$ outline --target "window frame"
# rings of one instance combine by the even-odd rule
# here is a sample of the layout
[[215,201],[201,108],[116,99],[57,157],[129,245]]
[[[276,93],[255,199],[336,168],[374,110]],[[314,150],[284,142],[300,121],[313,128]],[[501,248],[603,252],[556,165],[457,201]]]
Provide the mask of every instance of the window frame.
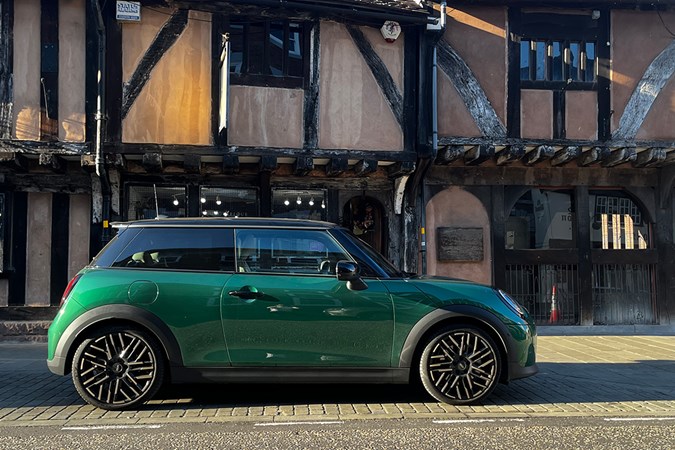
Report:
[[[233,35],[232,31],[233,25],[243,24],[242,39],[242,54],[241,73],[237,73],[228,68],[229,72],[230,84],[235,85],[304,89],[308,86],[310,38],[313,22],[297,21],[280,18],[270,18],[261,20],[256,18],[244,16],[229,17],[225,28],[230,36],[230,53],[232,54]],[[284,75],[278,76],[270,73],[270,34],[272,22],[282,22],[284,32],[282,70]],[[262,24],[264,28],[263,35],[263,53],[262,70],[269,73],[250,73],[250,40],[246,37],[251,33],[250,29],[252,24]],[[298,24],[302,32],[301,44],[301,54],[302,76],[296,76],[288,75],[289,62],[290,36],[291,24]]]

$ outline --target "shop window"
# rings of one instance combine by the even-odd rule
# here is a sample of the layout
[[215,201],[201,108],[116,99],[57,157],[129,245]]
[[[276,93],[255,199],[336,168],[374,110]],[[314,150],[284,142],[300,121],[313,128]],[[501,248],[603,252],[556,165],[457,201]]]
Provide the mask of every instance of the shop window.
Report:
[[576,247],[575,234],[576,236],[574,198],[571,191],[557,190],[532,189],[527,192],[517,201],[508,218],[506,224],[505,245],[506,249],[541,249],[572,248]]
[[535,88],[539,82],[579,82],[578,87],[582,87],[586,83],[588,88],[593,88],[593,84],[596,80],[596,43],[580,41],[575,42],[558,40],[549,41],[545,40],[523,39],[520,44],[520,79],[527,82],[529,88]]
[[128,187],[127,216],[129,220],[152,219],[166,217],[172,218],[177,217],[185,217],[187,214],[187,201],[186,190],[184,186],[176,187],[149,185],[140,186],[138,185],[132,185]]
[[321,190],[304,190],[282,189],[274,189],[272,192],[272,217],[320,220],[327,220],[326,209],[327,205],[325,191]]
[[307,33],[304,24],[286,20],[250,20],[246,18],[231,18],[229,30],[230,48],[230,63],[231,83],[236,84],[287,87],[302,87],[303,83],[305,67],[304,63]]
[[238,189],[201,186],[199,199],[200,205],[200,215],[207,217],[254,217],[259,215],[258,204],[257,191],[253,189]]
[[591,248],[607,250],[633,250],[646,249],[650,247],[649,230],[649,225],[645,220],[640,207],[630,198],[621,192],[597,191],[591,191],[589,196],[591,219]]

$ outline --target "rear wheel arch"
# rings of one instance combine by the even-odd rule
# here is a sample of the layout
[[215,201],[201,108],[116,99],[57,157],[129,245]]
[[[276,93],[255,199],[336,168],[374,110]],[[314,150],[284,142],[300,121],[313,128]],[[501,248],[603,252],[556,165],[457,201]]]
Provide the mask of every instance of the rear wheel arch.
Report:
[[151,312],[129,305],[109,305],[88,311],[80,316],[71,323],[63,334],[57,345],[55,355],[63,357],[64,374],[70,373],[73,357],[80,344],[98,330],[113,326],[126,326],[146,332],[155,340],[162,352],[168,372],[171,366],[182,366],[182,357],[177,340],[167,325]]

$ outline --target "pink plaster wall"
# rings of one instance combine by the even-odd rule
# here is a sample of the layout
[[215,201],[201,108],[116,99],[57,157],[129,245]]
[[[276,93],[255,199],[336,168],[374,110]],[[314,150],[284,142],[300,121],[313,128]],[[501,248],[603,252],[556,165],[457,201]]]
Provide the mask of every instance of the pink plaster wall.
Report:
[[565,114],[566,136],[568,139],[597,140],[598,107],[597,109],[597,93],[594,91],[567,91],[565,101],[566,109]]
[[280,147],[291,148],[302,148],[304,135],[303,128],[303,107],[304,91],[300,89],[287,89],[241,86],[230,86],[230,118],[228,136],[228,143],[232,145]]
[[539,90],[524,90],[521,90],[521,135],[523,138],[546,139],[551,139],[553,135],[553,97],[551,91]]
[[[343,25],[332,22],[321,22],[321,29],[319,146],[323,148],[381,150],[397,151],[403,149],[403,133],[372,74],[346,29]],[[364,33],[371,39],[373,33],[364,28]],[[397,42],[402,45],[404,37],[400,36]],[[376,45],[376,50],[379,54],[383,49]]]
[[[506,9],[498,7],[462,7],[460,8],[449,8],[447,26],[443,39],[447,40],[463,59],[475,75],[492,106],[503,123],[506,123],[506,18]],[[451,85],[445,76],[439,76],[439,134],[457,136],[476,136],[480,134],[465,106],[454,89],[449,89],[447,85]]]
[[[486,284],[492,284],[492,270],[491,235],[488,214],[480,200],[470,193],[459,187],[451,187],[435,195],[426,205],[427,266],[429,274],[462,278]],[[458,227],[483,228],[484,259],[479,262],[450,262],[437,260],[437,252],[436,231],[437,227]]]
[[[663,25],[657,13],[644,11],[627,11],[619,10],[612,13],[611,31],[612,35],[612,62],[611,107],[614,112],[612,116],[612,131],[617,128],[625,107],[637,84],[650,64],[673,39]],[[671,79],[658,96],[637,135],[637,139],[672,139],[675,135],[675,83]],[[662,19],[671,29],[675,29],[675,12],[661,12]]]
[[[211,35],[210,14],[190,11],[188,25],[176,42],[163,56],[154,68],[148,81],[132,106],[122,125],[122,137],[124,142],[143,142],[169,144],[196,144],[206,145],[211,143]],[[171,9],[142,8],[142,23],[127,23],[123,25],[123,76],[125,81],[129,80],[142,57],[160,29],[172,13]]]
[[59,5],[59,71],[58,88],[60,93],[66,93],[66,95],[59,95],[59,108],[58,112],[59,124],[59,139],[65,141],[84,142],[86,118],[85,113],[85,82],[86,52],[85,47],[86,35],[85,0],[60,0]]
[[40,39],[41,0],[25,0],[15,2],[14,6],[13,67],[13,98],[14,130],[13,136],[17,139],[30,140],[40,140],[40,60],[41,56]]

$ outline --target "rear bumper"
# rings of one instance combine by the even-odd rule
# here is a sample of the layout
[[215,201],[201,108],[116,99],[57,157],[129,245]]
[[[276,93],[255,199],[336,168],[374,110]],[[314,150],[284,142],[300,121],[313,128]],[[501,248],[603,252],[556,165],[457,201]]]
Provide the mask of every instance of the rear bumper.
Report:
[[512,362],[509,366],[509,379],[510,381],[535,375],[539,370],[537,364],[533,364],[529,366],[524,367],[518,364]]

